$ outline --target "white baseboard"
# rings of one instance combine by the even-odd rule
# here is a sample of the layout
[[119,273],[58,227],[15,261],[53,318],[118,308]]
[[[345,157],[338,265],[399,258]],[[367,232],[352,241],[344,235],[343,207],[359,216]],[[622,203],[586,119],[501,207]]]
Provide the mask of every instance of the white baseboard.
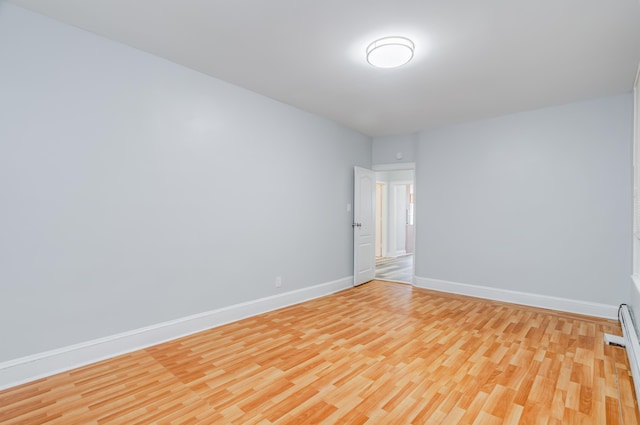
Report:
[[353,287],[353,276],[342,279],[226,307],[138,329],[45,352],[0,363],[0,390],[38,379],[151,346],[228,323],[323,296]]
[[579,314],[617,320],[618,306],[588,302],[557,297],[507,290],[499,288],[490,287],[466,284],[414,276],[414,286],[422,288],[451,293],[512,303]]

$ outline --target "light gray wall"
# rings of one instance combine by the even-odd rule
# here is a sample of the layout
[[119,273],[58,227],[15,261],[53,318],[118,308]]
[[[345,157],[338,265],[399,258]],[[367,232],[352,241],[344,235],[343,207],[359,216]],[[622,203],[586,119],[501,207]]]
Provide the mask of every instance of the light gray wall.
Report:
[[414,170],[409,169],[407,170],[379,171],[376,171],[376,181],[389,184],[400,183],[413,182],[414,178]]
[[[415,146],[419,138],[418,134],[410,134],[408,135],[389,136],[379,137],[373,137],[373,143],[372,162],[374,165],[387,164],[397,164],[412,163],[416,161],[415,150]],[[402,155],[402,159],[397,159],[398,152]]]
[[[0,2],[0,324],[0,362],[287,291],[352,276],[352,215],[345,206],[352,202],[353,165],[371,167],[371,139],[331,122],[147,54]],[[275,289],[275,275],[283,276],[283,288]]]
[[632,184],[632,98],[630,94],[521,113],[423,132],[417,149],[416,186],[417,217],[416,276],[614,305],[628,300],[631,269]]

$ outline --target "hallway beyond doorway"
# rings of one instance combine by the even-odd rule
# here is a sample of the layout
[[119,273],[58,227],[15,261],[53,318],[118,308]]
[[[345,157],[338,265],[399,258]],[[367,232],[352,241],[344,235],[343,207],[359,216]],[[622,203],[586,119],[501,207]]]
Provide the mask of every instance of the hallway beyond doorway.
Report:
[[408,283],[412,283],[413,265],[413,254],[396,257],[376,257],[376,268],[375,277],[378,279]]

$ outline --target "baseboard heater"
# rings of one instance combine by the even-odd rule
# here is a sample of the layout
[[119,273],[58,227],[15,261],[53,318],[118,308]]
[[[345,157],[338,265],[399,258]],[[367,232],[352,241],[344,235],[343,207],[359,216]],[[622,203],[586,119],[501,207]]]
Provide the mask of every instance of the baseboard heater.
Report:
[[618,316],[622,328],[623,336],[621,337],[609,334],[605,334],[605,340],[608,344],[621,346],[626,349],[627,354],[631,369],[636,396],[640,396],[640,344],[634,323],[629,309],[626,304],[622,304],[619,309]]

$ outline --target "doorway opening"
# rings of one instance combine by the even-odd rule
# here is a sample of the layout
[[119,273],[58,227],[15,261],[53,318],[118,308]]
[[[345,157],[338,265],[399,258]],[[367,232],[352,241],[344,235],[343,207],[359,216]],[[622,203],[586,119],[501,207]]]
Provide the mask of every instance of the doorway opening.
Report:
[[376,171],[376,193],[375,224],[376,228],[375,249],[376,260],[375,271],[375,278],[412,284],[414,271],[414,244],[415,222],[414,189],[415,185],[414,170],[404,170]]

